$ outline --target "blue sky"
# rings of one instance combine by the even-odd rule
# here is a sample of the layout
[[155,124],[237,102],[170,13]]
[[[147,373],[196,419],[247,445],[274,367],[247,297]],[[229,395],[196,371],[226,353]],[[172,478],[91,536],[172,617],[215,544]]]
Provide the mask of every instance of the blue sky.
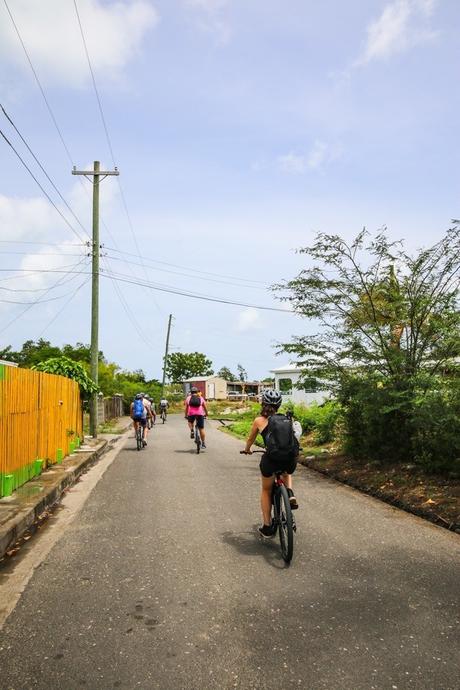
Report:
[[[256,306],[279,306],[264,286],[296,275],[306,260],[293,251],[311,242],[316,232],[335,232],[351,239],[365,225],[372,233],[383,225],[411,249],[437,241],[459,211],[458,134],[459,3],[454,0],[340,0],[278,2],[274,0],[212,0],[126,1],[76,0],[120,177],[127,215],[116,178],[107,178],[101,186],[101,240],[105,246],[103,267],[128,277]],[[25,339],[43,336],[55,343],[89,341],[90,293],[84,247],[57,213],[2,138],[0,142],[0,254],[2,269],[34,269],[36,273],[0,273],[0,299],[22,302],[39,301],[33,306],[0,301],[0,344],[19,347]],[[251,378],[262,377],[288,359],[275,356],[274,344],[316,327],[290,314],[200,301],[119,282],[121,300],[112,280],[101,278],[101,346],[108,359],[130,369],[142,367],[149,376],[160,376],[168,313],[174,313],[172,347],[181,351],[204,351],[217,368],[243,364]],[[75,166],[89,168],[95,158],[111,169],[113,163],[100,118],[73,0],[6,0]],[[54,126],[4,3],[0,3],[0,101],[85,228],[92,224],[89,185],[71,175],[71,163]],[[2,114],[0,126],[71,224],[83,233]],[[43,269],[85,271],[81,274],[45,273]]]

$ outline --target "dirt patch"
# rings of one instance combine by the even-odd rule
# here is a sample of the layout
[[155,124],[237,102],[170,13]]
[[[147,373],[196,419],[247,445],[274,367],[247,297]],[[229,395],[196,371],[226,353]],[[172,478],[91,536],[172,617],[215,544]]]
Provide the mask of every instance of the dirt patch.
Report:
[[302,457],[301,462],[310,468],[401,508],[454,531],[460,533],[460,479],[436,475],[426,475],[415,465],[401,464],[386,466],[375,463],[364,464],[341,455],[329,455],[324,453],[320,455],[309,455]]

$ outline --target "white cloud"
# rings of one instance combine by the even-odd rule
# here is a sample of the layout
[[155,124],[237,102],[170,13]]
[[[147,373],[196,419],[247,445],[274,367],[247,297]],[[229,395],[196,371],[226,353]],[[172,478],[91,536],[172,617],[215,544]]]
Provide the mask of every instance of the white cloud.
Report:
[[309,171],[313,171],[321,169],[327,163],[337,158],[340,153],[338,147],[333,147],[320,140],[316,140],[308,154],[300,154],[292,152],[281,156],[277,159],[279,169],[283,172],[291,174],[303,174]]
[[229,24],[223,17],[223,12],[228,4],[228,0],[185,0],[185,5],[194,12],[194,23],[200,30],[213,36],[216,43],[220,45],[224,45],[228,44],[231,38],[231,29]]
[[367,42],[362,54],[355,63],[355,66],[366,64],[374,60],[388,59],[395,54],[403,52],[416,45],[433,39],[437,34],[430,28],[429,20],[434,11],[437,0],[395,0],[385,6],[379,18],[367,27]]
[[240,312],[238,317],[237,330],[241,332],[251,330],[258,329],[263,327],[262,319],[261,318],[260,313],[257,309],[252,307],[249,307]]
[[[60,0],[42,0],[36,3],[25,0],[16,0],[10,3],[10,9],[29,54],[41,80],[45,82],[63,82],[67,85],[82,87],[89,81],[90,76],[73,2],[64,2]],[[100,0],[78,0],[78,7],[92,64],[97,76],[112,79],[118,77],[125,66],[136,54],[147,31],[153,28],[158,21],[158,14],[151,4],[145,0],[105,3]],[[5,64],[13,63],[28,70],[29,66],[11,21],[3,6],[0,18],[0,57]]]

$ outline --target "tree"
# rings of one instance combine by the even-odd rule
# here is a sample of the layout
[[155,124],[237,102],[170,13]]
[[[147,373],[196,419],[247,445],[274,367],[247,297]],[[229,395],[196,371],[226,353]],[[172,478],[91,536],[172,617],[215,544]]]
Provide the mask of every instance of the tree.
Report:
[[172,383],[177,383],[186,379],[198,376],[209,376],[213,374],[212,363],[204,354],[196,352],[190,353],[184,353],[176,352],[168,355],[166,362],[166,374]]
[[459,222],[455,221],[452,227],[438,243],[413,255],[406,252],[402,243],[390,242],[384,229],[372,240],[364,230],[350,244],[337,235],[318,234],[313,245],[299,250],[313,261],[313,266],[302,271],[297,277],[273,288],[281,299],[289,302],[296,313],[319,323],[317,334],[298,336],[282,346],[282,350],[294,355],[304,371],[304,380],[314,377],[325,387],[333,387],[344,405],[348,437],[359,452],[401,457],[413,454],[414,420],[428,391],[440,390],[449,382],[445,372],[458,372],[456,361],[460,354],[460,317],[459,308],[460,246]]
[[247,379],[247,373],[246,371],[241,364],[239,364],[237,365],[238,377],[241,382],[245,382]]
[[226,380],[227,381],[233,382],[237,380],[237,377],[231,372],[229,368],[224,366],[217,372],[216,376],[220,377]]
[[30,367],[38,371],[64,376],[74,380],[79,384],[80,388],[81,394],[87,396],[98,390],[98,386],[90,377],[81,363],[73,361],[67,357],[61,356],[48,359]]

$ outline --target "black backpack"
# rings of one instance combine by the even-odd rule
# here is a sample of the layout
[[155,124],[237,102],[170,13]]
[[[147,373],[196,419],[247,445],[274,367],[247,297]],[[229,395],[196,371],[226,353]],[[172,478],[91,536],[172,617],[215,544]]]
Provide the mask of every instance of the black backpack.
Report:
[[194,408],[198,408],[200,407],[202,403],[202,399],[199,395],[194,393],[195,394],[192,394],[189,401],[188,406]]
[[271,459],[278,461],[284,461],[296,458],[299,452],[299,443],[295,436],[291,419],[282,414],[274,414],[268,418],[267,432],[265,438],[266,455]]

